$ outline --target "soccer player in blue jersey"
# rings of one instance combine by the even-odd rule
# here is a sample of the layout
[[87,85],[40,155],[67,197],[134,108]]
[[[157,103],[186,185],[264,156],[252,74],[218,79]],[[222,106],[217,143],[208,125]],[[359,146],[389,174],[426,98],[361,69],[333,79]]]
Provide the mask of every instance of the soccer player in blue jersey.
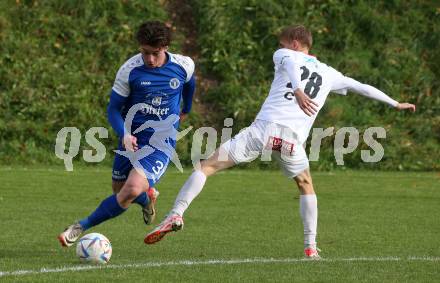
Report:
[[[158,193],[153,187],[159,180],[165,171],[174,152],[178,123],[190,111],[195,88],[194,63],[191,58],[177,54],[173,54],[167,51],[171,40],[171,31],[164,23],[157,21],[149,21],[142,24],[137,31],[136,38],[139,45],[140,53],[134,56],[124,63],[118,72],[111,93],[108,108],[108,120],[120,138],[117,153],[114,160],[112,179],[112,187],[114,194],[103,200],[97,208],[90,215],[66,228],[58,237],[62,245],[67,247],[72,245],[84,231],[107,220],[118,216],[128,209],[132,203],[137,203],[143,207],[143,213],[145,224],[150,224],[155,216],[154,205]],[[181,110],[181,100],[184,104]]]

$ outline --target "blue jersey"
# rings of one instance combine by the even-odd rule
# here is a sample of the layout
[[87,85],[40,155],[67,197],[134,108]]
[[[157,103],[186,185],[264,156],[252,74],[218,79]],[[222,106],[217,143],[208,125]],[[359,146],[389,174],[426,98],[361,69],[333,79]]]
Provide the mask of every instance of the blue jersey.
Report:
[[[118,71],[112,90],[119,95],[126,98],[124,106],[122,110],[122,116],[124,120],[129,109],[134,105],[140,103],[146,104],[135,115],[132,124],[131,133],[145,122],[153,120],[155,121],[164,120],[169,116],[173,114],[180,115],[180,104],[184,84],[190,81],[193,76],[194,70],[194,63],[191,58],[184,56],[167,52],[167,60],[165,64],[158,68],[150,68],[146,66],[140,53],[127,60]],[[141,139],[140,142],[149,138],[154,130],[148,127],[136,136]],[[174,126],[177,128],[177,122]]]
[[[167,62],[159,68],[150,68],[145,65],[141,54],[137,54],[124,63],[117,73],[112,92],[108,109],[109,122],[121,138],[128,131],[136,137],[139,148],[135,153],[134,159],[123,147],[122,142],[120,141],[113,165],[113,181],[125,181],[133,168],[143,169],[150,186],[154,185],[161,177],[165,171],[174,153],[175,142],[178,124],[178,117],[180,113],[180,103],[183,93],[186,103],[182,113],[189,112],[195,84],[193,76],[194,70],[194,62],[188,57],[167,52]],[[129,118],[130,108],[136,109],[130,129],[124,129],[124,120]]]

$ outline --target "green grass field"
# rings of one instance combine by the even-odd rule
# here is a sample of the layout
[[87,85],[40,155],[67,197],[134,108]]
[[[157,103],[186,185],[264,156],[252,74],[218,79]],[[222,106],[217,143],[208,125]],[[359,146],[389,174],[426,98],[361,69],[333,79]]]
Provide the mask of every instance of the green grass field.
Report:
[[[212,282],[305,282],[355,282],[433,282],[440,279],[440,177],[439,173],[353,172],[318,173],[313,174],[319,202],[319,229],[318,242],[325,260],[313,262],[302,261],[302,228],[298,208],[298,192],[293,182],[285,179],[280,172],[241,170],[227,171],[209,179],[204,190],[185,215],[185,230],[167,237],[161,242],[152,246],[143,245],[143,237],[151,227],[144,226],[139,206],[134,206],[121,216],[89,231],[104,233],[112,242],[113,252],[110,264],[103,268],[79,264],[74,248],[62,249],[55,236],[68,224],[88,214],[111,191],[110,168],[81,168],[69,173],[55,168],[25,169],[2,167],[0,171],[0,224],[0,281],[52,282],[57,281],[104,281],[193,282],[197,281]],[[158,222],[172,205],[178,190],[190,172],[186,170],[184,174],[169,170],[158,186],[161,193],[158,203]]]

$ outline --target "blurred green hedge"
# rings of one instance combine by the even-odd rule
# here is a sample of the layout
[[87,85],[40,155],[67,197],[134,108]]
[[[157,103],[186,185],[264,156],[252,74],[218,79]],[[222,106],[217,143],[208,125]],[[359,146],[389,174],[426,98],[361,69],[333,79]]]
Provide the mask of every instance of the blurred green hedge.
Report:
[[[63,127],[75,126],[79,128],[83,136],[90,127],[99,126],[110,128],[106,116],[106,108],[111,88],[118,68],[129,58],[138,52],[134,37],[134,32],[141,22],[150,19],[167,20],[168,16],[158,0],[112,1],[73,0],[69,1],[0,1],[0,90],[1,94],[0,101],[0,159],[2,164],[21,162],[29,163],[50,162],[56,161],[54,150],[56,134]],[[110,148],[116,147],[115,134],[103,142]],[[84,148],[86,144],[83,137],[81,144]]]

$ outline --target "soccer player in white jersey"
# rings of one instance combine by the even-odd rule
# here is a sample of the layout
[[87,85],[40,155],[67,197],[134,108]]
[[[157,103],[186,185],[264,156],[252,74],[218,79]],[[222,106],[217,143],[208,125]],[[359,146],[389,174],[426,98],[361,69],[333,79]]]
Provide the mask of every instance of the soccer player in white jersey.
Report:
[[309,169],[309,163],[303,146],[315,119],[330,92],[334,92],[345,95],[348,90],[385,103],[398,110],[408,109],[415,112],[415,105],[407,103],[398,103],[379,90],[369,85],[361,83],[344,75],[308,54],[312,44],[312,34],[303,26],[289,26],[282,31],[279,38],[281,48],[276,51],[273,56],[275,71],[274,78],[269,94],[255,120],[250,126],[227,142],[220,146],[210,158],[203,160],[188,179],[181,189],[177,197],[173,208],[163,221],[151,232],[144,239],[145,243],[152,244],[161,240],[168,232],[180,230],[183,226],[183,214],[191,202],[201,191],[208,176],[239,163],[252,161],[260,155],[264,156],[271,155],[278,160],[286,176],[295,180],[300,192],[300,213],[304,228],[304,253],[306,258],[319,259],[318,250],[316,246],[317,222],[317,201]]
[[161,22],[157,21],[148,21],[140,25],[136,35],[140,53],[133,56],[122,65],[117,74],[110,96],[110,100],[108,108],[108,120],[119,137],[118,153],[114,160],[112,174],[112,184],[113,194],[104,199],[93,212],[86,217],[68,226],[58,237],[61,244],[66,247],[72,246],[83,232],[103,222],[120,215],[124,212],[134,203],[141,205],[145,224],[151,224],[155,214],[154,206],[158,193],[153,186],[159,181],[166,170],[174,152],[177,130],[180,120],[190,112],[195,87],[194,64],[193,60],[188,57],[168,52],[168,47],[171,41],[171,29]]

